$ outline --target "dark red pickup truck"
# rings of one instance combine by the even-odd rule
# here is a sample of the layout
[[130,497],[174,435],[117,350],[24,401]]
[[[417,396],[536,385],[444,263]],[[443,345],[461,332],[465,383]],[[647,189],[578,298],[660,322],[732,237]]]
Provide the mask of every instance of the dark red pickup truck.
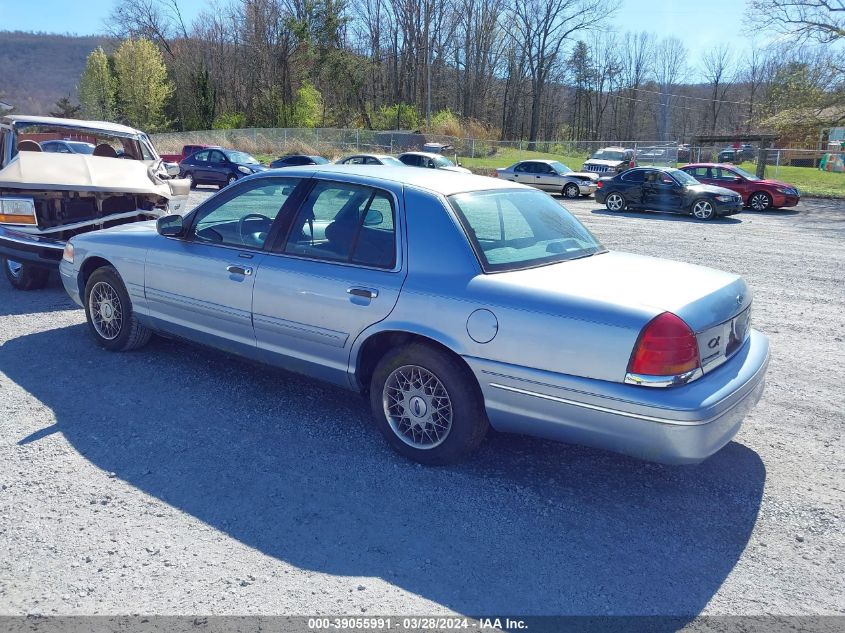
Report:
[[160,157],[166,162],[178,163],[195,153],[201,150],[216,146],[197,144],[191,144],[183,146],[181,154],[161,154]]

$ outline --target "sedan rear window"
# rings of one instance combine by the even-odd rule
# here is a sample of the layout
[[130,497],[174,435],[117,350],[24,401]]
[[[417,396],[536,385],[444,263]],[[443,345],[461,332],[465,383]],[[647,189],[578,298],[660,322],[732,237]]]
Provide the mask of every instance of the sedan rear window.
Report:
[[485,272],[498,272],[533,267],[591,255],[605,250],[596,238],[573,216],[544,192],[523,190],[495,190],[473,192],[451,195],[449,199],[467,233]]

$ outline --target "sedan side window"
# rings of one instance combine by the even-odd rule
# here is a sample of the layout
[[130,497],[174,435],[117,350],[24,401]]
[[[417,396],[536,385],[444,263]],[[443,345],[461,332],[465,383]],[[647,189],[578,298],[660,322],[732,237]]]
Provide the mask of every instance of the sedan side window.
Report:
[[197,163],[204,163],[208,161],[209,155],[209,151],[202,151],[195,154],[192,158],[192,162]]
[[714,171],[715,172],[714,179],[718,180],[731,182],[735,180],[737,174],[735,174],[729,170],[720,168],[715,168]]
[[525,173],[530,171],[531,164],[523,162],[516,165],[514,169],[515,172],[520,173]]
[[622,175],[622,180],[626,182],[636,183],[640,183],[644,181],[645,174],[645,170],[629,170]]
[[293,223],[285,249],[286,253],[322,260],[354,263],[392,269],[395,259],[395,245],[394,210],[390,199],[387,195],[362,186],[319,181],[300,210]]
[[197,216],[193,231],[193,240],[198,241],[250,249],[261,249],[277,215],[300,180],[289,178],[279,179],[275,178],[271,180],[264,179],[250,181],[237,191],[218,205],[210,205]]

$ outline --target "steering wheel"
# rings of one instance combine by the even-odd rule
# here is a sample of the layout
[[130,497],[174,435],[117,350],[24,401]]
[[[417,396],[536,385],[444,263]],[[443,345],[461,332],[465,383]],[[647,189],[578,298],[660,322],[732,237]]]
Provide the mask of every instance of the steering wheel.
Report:
[[272,219],[259,213],[250,213],[240,218],[238,222],[238,232],[242,242],[246,245],[247,243],[247,234],[245,230],[247,221],[254,219],[263,220],[272,225]]

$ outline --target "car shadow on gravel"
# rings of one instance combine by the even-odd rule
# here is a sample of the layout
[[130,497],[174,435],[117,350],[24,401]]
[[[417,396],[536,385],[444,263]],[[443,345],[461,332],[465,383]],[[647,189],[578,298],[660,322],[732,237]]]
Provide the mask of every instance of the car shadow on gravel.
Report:
[[246,545],[300,568],[333,575],[378,578],[463,614],[641,614],[695,617],[706,605],[742,556],[757,517],[767,471],[757,453],[734,442],[700,466],[668,467],[645,463],[604,452],[535,439],[493,433],[472,460],[450,468],[423,468],[396,457],[373,428],[364,399],[314,381],[177,342],[155,339],[142,351],[119,355],[98,349],[82,324],[14,338],[0,348],[3,373],[55,412],[56,423],[17,440],[23,446],[58,431],[87,460],[147,494],[197,518]]
[[47,313],[75,309],[79,308],[69,297],[63,287],[57,273],[51,274],[47,286],[43,289],[27,291],[15,290],[4,278],[0,279],[0,317],[39,313]]
[[715,224],[738,224],[743,221],[739,218],[730,216],[728,217],[718,217],[712,220],[706,221],[699,220],[691,216],[668,212],[656,211],[631,211],[617,212],[608,210],[604,208],[591,209],[592,214],[611,216],[621,218],[634,218],[663,220],[667,221]]

